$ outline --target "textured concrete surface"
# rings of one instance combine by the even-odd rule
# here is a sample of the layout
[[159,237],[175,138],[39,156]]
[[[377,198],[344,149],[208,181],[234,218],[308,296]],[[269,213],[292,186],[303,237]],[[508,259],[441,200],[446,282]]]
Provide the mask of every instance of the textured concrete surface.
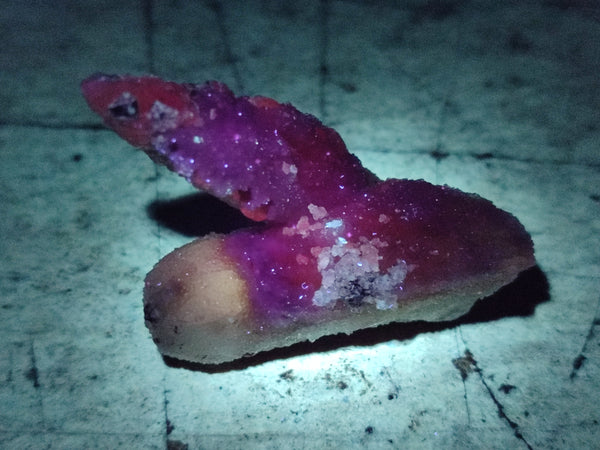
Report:
[[[600,177],[600,9],[593,0],[488,1],[178,1],[5,1],[1,10],[0,91],[0,293],[0,448],[592,448],[600,438]],[[165,363],[156,350],[143,323],[141,296],[144,275],[162,255],[191,239],[189,233],[227,228],[228,210],[194,195],[185,181],[158,167],[111,133],[87,109],[78,91],[78,81],[96,71],[156,75],[180,81],[222,80],[240,94],[260,94],[291,102],[337,129],[366,166],[385,177],[423,178],[478,193],[519,217],[533,236],[539,266],[455,323],[396,325],[274,352],[216,371],[200,371]]]

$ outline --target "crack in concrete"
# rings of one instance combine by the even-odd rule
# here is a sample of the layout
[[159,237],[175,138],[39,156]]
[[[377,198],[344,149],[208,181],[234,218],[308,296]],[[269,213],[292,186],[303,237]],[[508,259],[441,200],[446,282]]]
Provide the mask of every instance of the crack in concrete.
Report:
[[590,326],[587,334],[581,349],[578,355],[574,359],[572,365],[572,369],[569,377],[572,381],[576,377],[579,371],[584,365],[587,360],[586,354],[593,340],[596,336],[596,328],[600,326],[600,299],[599,299],[597,308],[596,313],[592,322]]
[[[528,449],[532,450],[533,448],[524,437],[517,422],[513,421],[505,412],[503,404],[498,399],[484,378],[483,371],[478,365],[477,361],[471,351],[466,347],[463,356],[452,360],[453,365],[459,370],[463,383],[465,403],[466,403],[468,422],[470,426],[470,413],[468,403],[466,384],[466,380],[471,373],[476,373],[480,381],[487,391],[491,399],[494,403],[497,409],[499,417],[507,423],[513,431],[515,436],[525,444]],[[465,344],[464,339],[462,344]]]

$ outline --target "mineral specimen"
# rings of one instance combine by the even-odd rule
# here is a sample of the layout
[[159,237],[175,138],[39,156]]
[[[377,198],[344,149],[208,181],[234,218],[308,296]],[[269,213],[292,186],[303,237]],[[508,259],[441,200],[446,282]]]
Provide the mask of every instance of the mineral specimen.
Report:
[[535,263],[531,239],[517,219],[481,197],[419,180],[379,179],[350,154],[339,135],[313,117],[266,97],[236,97],[223,83],[178,84],[157,78],[97,74],[83,81],[82,89],[89,106],[119,135],[197,187],[231,204],[259,225],[224,235],[210,234],[168,254],[154,267],[145,280],[144,305],[146,324],[162,354],[205,364],[221,363],[266,350],[335,333],[345,333],[394,321],[451,320],[467,312],[476,300],[490,295]]

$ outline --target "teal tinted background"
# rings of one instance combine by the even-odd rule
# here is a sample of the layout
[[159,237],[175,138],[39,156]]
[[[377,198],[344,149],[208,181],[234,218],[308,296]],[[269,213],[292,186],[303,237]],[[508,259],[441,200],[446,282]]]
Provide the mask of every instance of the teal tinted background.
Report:
[[[11,448],[276,448],[572,448],[593,446],[600,436],[599,386],[600,176],[600,11],[593,1],[263,1],[54,1],[21,2],[7,0],[1,10],[0,89],[0,318],[0,447]],[[147,157],[104,129],[79,96],[79,81],[96,71],[156,75],[182,82],[225,81],[237,94],[264,95],[289,102],[336,128],[365,165],[382,177],[419,178],[477,193],[516,215],[533,235],[540,272],[501,298],[510,308],[497,305],[482,319],[440,326],[398,326],[348,339],[279,352],[224,371],[210,372],[171,367],[162,360],[144,327],[141,297],[144,275],[161,256],[192,238],[152,215],[159,201],[178,201],[194,191],[184,180],[152,164]],[[213,204],[194,213],[202,223],[230,213]],[[542,301],[543,281],[548,283],[547,301]],[[533,305],[524,315],[518,304]]]

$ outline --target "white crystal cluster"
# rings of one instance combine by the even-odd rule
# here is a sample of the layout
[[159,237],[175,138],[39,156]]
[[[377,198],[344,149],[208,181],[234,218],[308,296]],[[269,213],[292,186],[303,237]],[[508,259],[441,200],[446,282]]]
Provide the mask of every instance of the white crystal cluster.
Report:
[[377,309],[389,309],[397,306],[397,299],[408,270],[405,260],[398,260],[396,264],[389,268],[386,273],[381,273],[379,266],[379,249],[388,245],[377,238],[370,240],[362,236],[357,244],[340,241],[331,247],[321,248],[317,257],[318,269],[322,276],[322,285],[314,294],[313,303],[318,306],[334,306],[338,300],[346,302],[352,307],[358,307],[364,304],[374,304]]

